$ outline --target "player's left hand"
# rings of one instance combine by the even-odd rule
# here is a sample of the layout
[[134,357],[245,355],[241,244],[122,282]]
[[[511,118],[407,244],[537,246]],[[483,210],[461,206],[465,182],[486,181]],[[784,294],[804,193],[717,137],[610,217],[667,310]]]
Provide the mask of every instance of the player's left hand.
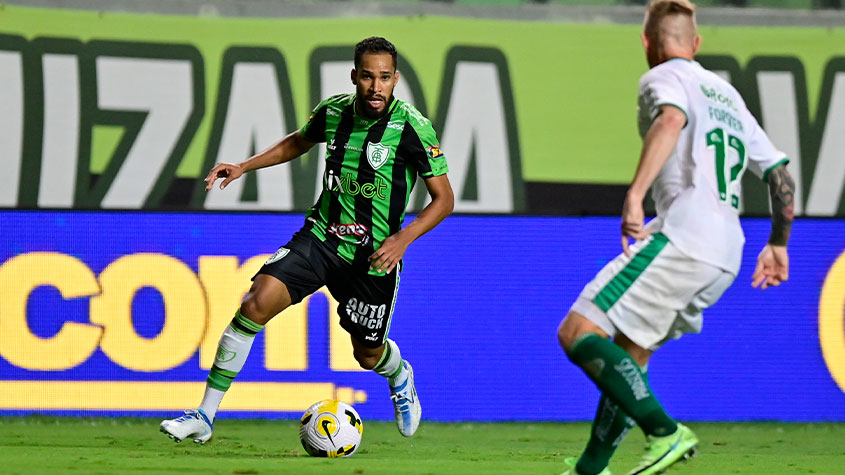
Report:
[[771,244],[767,244],[758,256],[757,265],[754,273],[752,277],[752,287],[763,290],[769,287],[777,286],[788,279],[788,274],[789,262],[787,250],[785,246],[776,246]]
[[389,273],[396,267],[402,258],[409,244],[395,234],[385,239],[379,249],[369,256],[370,270]]
[[629,241],[629,237],[639,240],[645,239],[649,234],[644,225],[644,212],[642,204],[642,199],[638,199],[627,196],[623,206],[621,230],[621,239],[623,251],[626,256],[630,256]]

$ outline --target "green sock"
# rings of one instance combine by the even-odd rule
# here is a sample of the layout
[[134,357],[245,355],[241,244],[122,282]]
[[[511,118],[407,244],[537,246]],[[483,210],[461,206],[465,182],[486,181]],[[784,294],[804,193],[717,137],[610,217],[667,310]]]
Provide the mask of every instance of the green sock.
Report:
[[[602,393],[592,426],[589,441],[578,461],[576,467],[579,473],[588,474],[597,474],[609,465],[610,459],[618,446],[636,422],[631,418],[615,403]],[[647,370],[643,367],[643,376],[647,383],[648,376]]]
[[635,425],[635,421],[626,415],[620,407],[606,396],[602,394],[591,430],[590,438],[576,465],[578,472],[587,475],[600,473],[607,466],[618,445],[630,429]]
[[638,365],[628,353],[616,344],[596,334],[586,334],[576,341],[569,353],[570,359],[584,370],[606,396],[614,402],[639,425],[647,435],[664,436],[677,431],[677,424],[665,411],[652,393],[647,381]]

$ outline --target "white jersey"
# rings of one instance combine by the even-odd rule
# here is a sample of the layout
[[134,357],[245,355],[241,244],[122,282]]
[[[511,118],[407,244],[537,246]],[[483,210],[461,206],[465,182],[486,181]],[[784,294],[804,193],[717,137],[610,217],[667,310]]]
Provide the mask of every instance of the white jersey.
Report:
[[747,168],[764,180],[770,170],[787,161],[785,154],[777,150],[746,106],[742,98],[733,86],[695,61],[675,58],[653,68],[643,75],[639,84],[639,128],[643,137],[659,112],[661,105],[673,105],[685,113],[687,122],[671,155],[651,187],[651,193],[656,205],[657,218],[649,223],[648,230],[663,232],[677,248],[691,257],[711,264],[736,275],[740,267],[744,237],[738,215],[742,176]]

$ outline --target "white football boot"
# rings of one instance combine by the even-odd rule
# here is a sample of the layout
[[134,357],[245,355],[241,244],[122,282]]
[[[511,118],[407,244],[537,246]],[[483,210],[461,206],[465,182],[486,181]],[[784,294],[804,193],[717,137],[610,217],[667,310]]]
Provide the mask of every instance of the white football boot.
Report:
[[407,361],[402,361],[408,373],[406,381],[397,387],[390,387],[392,401],[394,406],[395,418],[398,429],[401,434],[406,437],[411,437],[416,431],[419,425],[421,418],[421,407],[414,384],[413,370],[411,366]]
[[213,424],[202,410],[186,410],[182,416],[175,419],[161,421],[160,430],[178,443],[187,438],[191,438],[195,443],[204,444],[212,437]]

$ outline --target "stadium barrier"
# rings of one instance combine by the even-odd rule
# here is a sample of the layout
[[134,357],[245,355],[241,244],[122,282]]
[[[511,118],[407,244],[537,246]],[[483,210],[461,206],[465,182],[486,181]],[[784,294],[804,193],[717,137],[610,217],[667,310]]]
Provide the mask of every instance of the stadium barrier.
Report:
[[[52,413],[80,415],[105,414],[170,414],[198,403],[219,337],[260,265],[304,223],[301,215],[248,213],[1,211],[0,256],[0,414]],[[566,360],[556,341],[555,328],[582,287],[619,249],[618,218],[579,217],[453,216],[409,248],[390,334],[414,366],[425,419],[442,421],[591,420],[598,395],[585,376]],[[669,343],[656,354],[650,367],[651,384],[670,412],[685,420],[718,421],[759,420],[810,421],[845,421],[845,220],[798,219],[792,236],[790,280],[782,286],[762,291],[749,287],[756,254],[768,236],[768,220],[751,218],[742,221],[748,238],[741,274],[716,307],[706,312],[703,333]],[[348,336],[337,326],[336,303],[322,290],[274,320],[258,336],[249,360],[222,404],[227,417],[296,417],[314,401],[331,396],[355,404],[364,419],[390,420],[393,416],[384,379],[359,369],[352,356]]]

